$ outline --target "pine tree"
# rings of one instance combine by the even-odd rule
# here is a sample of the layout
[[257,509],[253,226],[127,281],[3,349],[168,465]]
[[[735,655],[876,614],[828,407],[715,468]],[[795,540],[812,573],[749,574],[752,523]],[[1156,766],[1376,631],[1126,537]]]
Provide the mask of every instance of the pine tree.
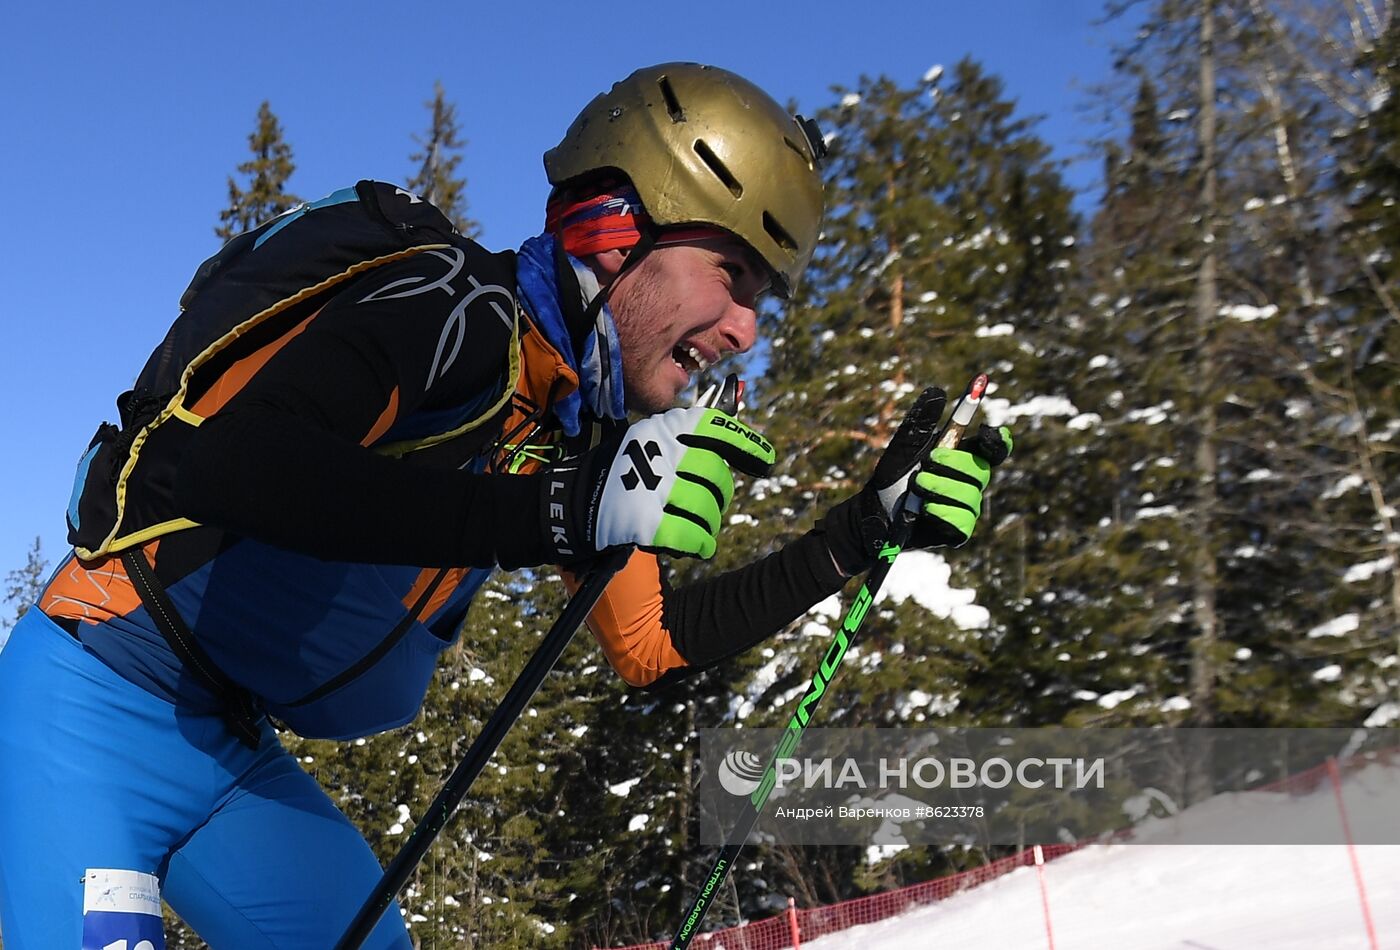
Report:
[[[738,495],[743,510],[725,530],[724,545],[751,554],[795,537],[834,503],[861,486],[918,388],[937,382],[957,393],[976,369],[992,370],[1001,400],[1031,398],[1063,357],[1058,308],[1074,234],[1069,195],[1030,120],[1016,116],[998,81],[970,62],[962,62],[943,80],[937,71],[908,89],[887,78],[866,79],[820,115],[833,149],[826,165],[828,212],[821,244],[799,295],[785,313],[766,315],[763,326],[772,344],[768,370],[756,386],[755,421],[781,449],[778,469]],[[1002,559],[974,550],[996,537],[1003,497],[1022,495],[1016,461],[1000,473],[993,506],[975,544],[947,556],[959,586],[974,587],[995,615],[984,627],[961,626],[910,601],[873,610],[822,703],[821,724],[841,727],[977,722],[979,716],[1020,715],[1021,689],[994,699],[994,689],[969,686],[972,671],[1000,664],[994,646],[1005,637],[1012,605],[980,594],[1001,571]],[[738,694],[722,720],[696,715],[707,725],[782,726],[830,636],[830,621],[808,616],[732,666],[743,679],[730,689]],[[769,912],[766,893],[794,890],[824,902],[849,897],[899,870],[868,874],[863,848],[755,849],[744,857],[768,887],[742,894],[746,914]],[[930,872],[955,866],[967,857],[953,852],[930,859],[922,849],[903,854],[900,861]],[[1041,456],[1033,448],[1025,472],[1036,472]],[[1015,657],[996,676],[1015,676]]]
[[222,240],[228,240],[297,205],[301,200],[286,190],[287,183],[295,169],[290,146],[284,141],[282,127],[265,100],[259,107],[255,129],[248,138],[253,158],[237,166],[237,173],[247,177],[246,187],[240,187],[232,175],[228,178],[229,204],[219,215],[221,225],[215,228],[215,234]]
[[[900,90],[887,80],[866,83],[826,116],[834,131],[826,241],[791,317],[774,330],[776,352],[767,385],[772,390],[771,418],[777,444],[793,443],[793,462],[777,479],[782,518],[802,520],[860,486],[916,388],[937,381],[956,394],[975,370],[990,370],[997,385],[996,400],[1016,400],[1054,387],[1062,326],[1056,311],[1074,232],[1068,197],[1046,149],[1002,97],[1001,84],[968,61],[954,67],[947,83]],[[1006,634],[997,621],[988,630],[964,629],[911,603],[868,617],[859,656],[864,693],[831,701],[837,712],[858,724],[896,725],[913,692],[936,697],[935,708],[999,707],[1003,715],[1023,715],[986,691],[976,697],[968,687],[970,669],[988,667],[987,648]],[[1029,461],[1018,459],[999,473],[995,499],[976,543],[947,558],[958,565],[960,586],[988,588],[991,602],[1010,606],[996,577],[1013,573],[990,546],[1001,511],[1015,512],[1023,494],[1018,482],[1041,469],[1033,449]]]
[[[570,903],[592,895],[566,891],[570,878],[555,861],[560,838],[597,843],[597,835],[569,836],[578,826],[556,816],[563,789],[580,766],[579,752],[566,737],[585,735],[590,699],[577,681],[591,679],[573,658],[586,646],[575,644],[508,735],[401,895],[399,903],[411,933],[421,944],[562,946],[577,915]],[[444,653],[418,718],[403,728],[346,743],[305,740],[286,733],[282,739],[368,840],[383,863],[390,861],[479,733],[562,606],[562,585],[532,572],[493,576],[478,596],[455,644]],[[556,843],[546,846],[547,834],[554,834]]]
[[47,575],[47,561],[42,555],[40,538],[36,537],[32,546],[26,554],[26,562],[22,567],[9,571],[5,578],[5,602],[14,605],[15,611],[13,617],[0,617],[0,630],[14,626],[40,597]]
[[[1164,2],[1154,3],[1137,42],[1119,60],[1125,75],[1143,77],[1126,144],[1110,146],[1107,193],[1088,250],[1083,298],[1100,342],[1091,381],[1116,397],[1099,430],[1122,489],[1095,535],[1123,589],[1143,598],[1139,612],[1122,596],[1099,598],[1128,634],[1123,650],[1105,643],[1098,669],[1120,678],[1088,689],[1073,721],[1181,721],[1201,725],[1324,725],[1355,721],[1348,707],[1376,681],[1376,643],[1387,617],[1361,609],[1357,595],[1387,582],[1381,529],[1365,530],[1384,519],[1387,477],[1362,477],[1375,448],[1362,432],[1384,432],[1385,416],[1355,397],[1367,390],[1346,380],[1354,360],[1355,314],[1337,306],[1339,277],[1352,273],[1336,224],[1346,218],[1327,183],[1335,158],[1331,130],[1344,124],[1331,95],[1341,74],[1319,79],[1316,57],[1297,57],[1313,40],[1281,2]],[[1370,562],[1369,585],[1339,579]],[[1334,636],[1348,619],[1363,618],[1355,635]]]
[[429,130],[423,138],[413,137],[423,148],[410,156],[410,160],[419,166],[405,186],[432,203],[441,210],[465,237],[478,238],[481,226],[467,214],[466,180],[457,174],[466,142],[460,138],[460,131],[456,118],[456,106],[446,100],[441,83],[435,82],[433,99],[425,104],[431,113]]
[[1319,516],[1310,535],[1320,548],[1341,561],[1336,570],[1343,582],[1334,586],[1314,633],[1326,630],[1309,652],[1333,674],[1333,688],[1347,699],[1336,712],[1342,721],[1368,721],[1367,713],[1380,710],[1372,724],[1393,722],[1400,690],[1400,554],[1393,507],[1400,492],[1400,472],[1391,443],[1400,426],[1396,406],[1400,369],[1395,354],[1400,346],[1400,272],[1393,251],[1400,236],[1400,179],[1393,164],[1400,147],[1400,27],[1393,18],[1376,36],[1362,40],[1352,68],[1358,82],[1347,134],[1338,143],[1332,196],[1340,226],[1329,246],[1338,250],[1326,299],[1336,303],[1318,307],[1309,328],[1313,399],[1332,421],[1337,437],[1318,447]]

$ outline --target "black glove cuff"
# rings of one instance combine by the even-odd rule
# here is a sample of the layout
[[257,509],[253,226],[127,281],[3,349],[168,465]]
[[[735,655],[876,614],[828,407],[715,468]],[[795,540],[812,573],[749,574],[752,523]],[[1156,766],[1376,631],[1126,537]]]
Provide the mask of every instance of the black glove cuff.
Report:
[[832,507],[818,524],[817,530],[823,534],[827,547],[840,570],[848,577],[863,573],[871,567],[889,530],[888,519],[876,494],[868,490],[863,490]]
[[598,554],[594,541],[598,509],[607,474],[607,466],[599,453],[590,453],[577,460],[547,469],[542,473],[537,503],[543,543],[551,553],[551,562],[562,565],[575,564]]
[[478,536],[485,530],[492,540],[495,564],[506,570],[557,563],[555,549],[549,542],[549,532],[541,529],[539,516],[540,500],[546,488],[544,475],[536,474],[490,476],[491,503],[483,513],[490,527],[484,528],[479,521],[464,521],[460,528],[464,536],[469,532]]

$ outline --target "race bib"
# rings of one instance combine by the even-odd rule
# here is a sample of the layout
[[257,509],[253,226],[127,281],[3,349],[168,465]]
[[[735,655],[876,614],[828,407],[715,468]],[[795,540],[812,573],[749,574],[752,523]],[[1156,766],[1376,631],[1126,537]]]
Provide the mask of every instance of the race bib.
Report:
[[136,871],[112,869],[87,869],[84,878],[83,928],[82,950],[165,950],[158,879],[155,875]]

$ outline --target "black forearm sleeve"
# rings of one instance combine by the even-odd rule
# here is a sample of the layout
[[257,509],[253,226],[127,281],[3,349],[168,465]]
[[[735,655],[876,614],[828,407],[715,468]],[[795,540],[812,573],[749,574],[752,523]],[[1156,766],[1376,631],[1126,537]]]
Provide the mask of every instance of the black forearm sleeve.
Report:
[[663,582],[663,618],[677,650],[692,666],[672,671],[658,679],[653,687],[666,686],[744,651],[777,632],[815,604],[839,591],[847,580],[834,565],[822,529],[814,529],[770,555],[748,566],[672,590]]
[[[194,520],[250,538],[329,560],[425,566],[526,566],[548,561],[539,515],[539,476],[488,476],[386,458],[363,446],[395,406],[394,422],[418,412],[461,406],[500,387],[513,343],[511,322],[497,313],[496,297],[471,292],[478,281],[469,267],[454,268],[446,257],[428,253],[372,273],[341,291],[303,331],[289,340],[229,402],[200,426],[181,456],[175,479],[175,510]],[[478,250],[471,259],[484,278],[505,280],[513,276],[505,262]],[[383,292],[414,282],[437,289],[407,296]]]
[[[518,567],[548,562],[550,555],[536,526],[540,476],[475,475],[451,469],[407,464],[373,454],[296,417],[271,409],[249,406],[219,414],[203,423],[180,468],[176,503],[189,517],[248,537],[329,560],[436,566]],[[285,491],[288,486],[316,486],[315,491]]]

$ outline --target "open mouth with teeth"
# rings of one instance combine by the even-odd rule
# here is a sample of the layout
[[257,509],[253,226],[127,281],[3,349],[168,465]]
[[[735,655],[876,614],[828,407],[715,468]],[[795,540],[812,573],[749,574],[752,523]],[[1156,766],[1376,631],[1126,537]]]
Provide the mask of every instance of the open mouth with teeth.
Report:
[[710,364],[694,345],[681,344],[674,347],[671,353],[672,360],[688,375],[692,376],[709,368]]

